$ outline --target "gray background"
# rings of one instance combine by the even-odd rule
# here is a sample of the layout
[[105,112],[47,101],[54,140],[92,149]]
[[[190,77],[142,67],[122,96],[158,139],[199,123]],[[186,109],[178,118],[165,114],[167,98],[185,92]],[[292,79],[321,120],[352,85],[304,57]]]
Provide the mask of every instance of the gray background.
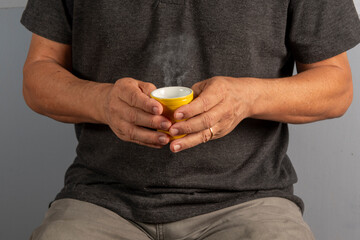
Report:
[[17,7],[24,7],[26,5],[27,1],[28,0],[0,0],[0,8],[4,8]]
[[[0,240],[14,240],[27,239],[33,229],[41,223],[48,204],[62,187],[64,173],[75,157],[76,141],[72,125],[60,123],[32,112],[24,103],[22,95],[22,66],[25,60],[31,35],[19,23],[20,18],[23,8],[0,9],[0,160]],[[298,173],[299,181],[295,186],[296,194],[302,197],[306,205],[305,214],[305,219],[311,227],[317,239],[336,240],[347,240],[360,239],[360,126],[360,45],[348,53],[353,72],[354,87],[354,102],[344,117],[305,125],[290,125],[291,134],[289,154]]]

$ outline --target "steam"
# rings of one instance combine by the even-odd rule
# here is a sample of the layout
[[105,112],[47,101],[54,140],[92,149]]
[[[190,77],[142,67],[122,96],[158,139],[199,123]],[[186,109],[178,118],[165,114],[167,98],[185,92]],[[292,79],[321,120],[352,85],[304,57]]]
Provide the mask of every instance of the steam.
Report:
[[155,51],[155,61],[158,65],[162,67],[163,72],[164,76],[164,82],[165,86],[183,86],[184,80],[186,79],[191,68],[190,60],[192,53],[194,50],[194,40],[192,36],[186,35],[181,35],[176,37],[170,37],[163,40]]

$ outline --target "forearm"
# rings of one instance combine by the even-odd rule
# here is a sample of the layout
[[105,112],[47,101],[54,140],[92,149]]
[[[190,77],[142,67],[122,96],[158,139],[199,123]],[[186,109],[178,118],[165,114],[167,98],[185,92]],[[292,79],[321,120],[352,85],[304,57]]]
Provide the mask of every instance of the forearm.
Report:
[[97,123],[104,123],[104,117],[102,112],[103,98],[104,91],[107,91],[112,84],[106,84],[83,80],[76,77],[54,61],[50,60],[43,60],[29,63],[24,68],[24,77],[23,92],[25,100],[31,109],[38,113],[52,118],[59,121],[69,123],[78,123],[82,122]]
[[278,79],[255,79],[255,87],[251,88],[256,92],[251,114],[253,118],[270,120],[289,123],[306,123],[326,119],[338,117],[344,114],[350,105],[352,100],[352,85],[351,74],[336,66],[320,66],[305,71],[291,77]]

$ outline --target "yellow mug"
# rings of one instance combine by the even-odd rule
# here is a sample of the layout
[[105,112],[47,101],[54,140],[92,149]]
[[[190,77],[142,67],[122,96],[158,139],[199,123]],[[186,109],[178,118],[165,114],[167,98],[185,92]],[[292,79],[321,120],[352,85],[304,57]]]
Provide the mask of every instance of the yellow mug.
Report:
[[[173,123],[186,120],[187,119],[179,120],[174,120],[174,114],[175,110],[184,105],[190,103],[193,99],[193,93],[192,89],[186,87],[178,86],[168,87],[160,88],[155,90],[151,93],[151,97],[153,98],[162,104],[164,108],[163,115],[166,117]],[[170,140],[178,139],[183,137],[186,135],[181,135],[177,136],[170,136]],[[161,130],[157,130],[168,134],[169,132]]]

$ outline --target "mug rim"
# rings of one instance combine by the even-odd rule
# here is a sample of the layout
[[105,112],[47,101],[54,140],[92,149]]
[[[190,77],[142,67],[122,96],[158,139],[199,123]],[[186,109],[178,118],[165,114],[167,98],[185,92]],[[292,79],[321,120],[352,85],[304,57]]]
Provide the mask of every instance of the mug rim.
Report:
[[[151,92],[151,96],[154,98],[160,99],[164,99],[175,100],[185,98],[192,94],[193,94],[193,90],[191,88],[180,86],[168,86],[170,87],[165,87],[159,88]],[[173,97],[169,97],[159,96],[157,93],[165,89],[181,89],[189,91],[185,94],[187,95]]]

